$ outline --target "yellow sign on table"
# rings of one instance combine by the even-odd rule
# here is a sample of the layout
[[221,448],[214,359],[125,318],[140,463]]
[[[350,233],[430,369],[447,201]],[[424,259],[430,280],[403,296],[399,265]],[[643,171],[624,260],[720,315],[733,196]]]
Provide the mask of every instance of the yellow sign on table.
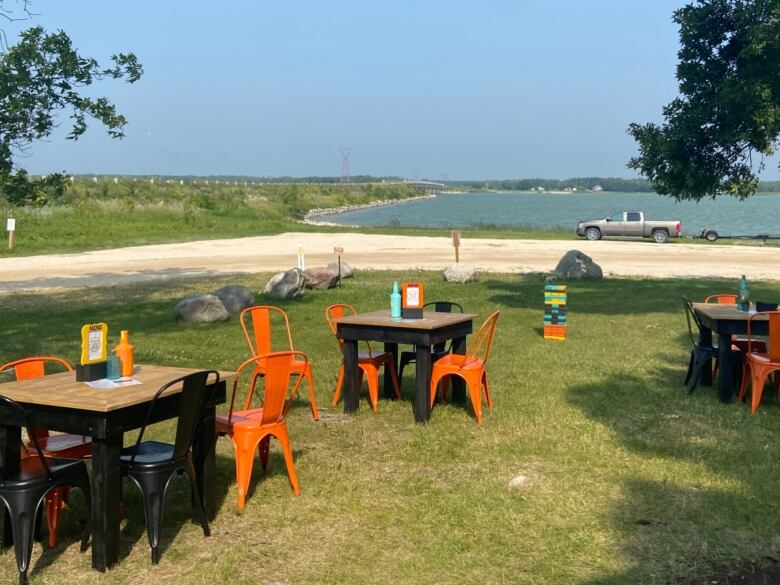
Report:
[[86,365],[107,361],[107,342],[108,326],[104,323],[84,325],[81,330],[82,346],[80,365]]

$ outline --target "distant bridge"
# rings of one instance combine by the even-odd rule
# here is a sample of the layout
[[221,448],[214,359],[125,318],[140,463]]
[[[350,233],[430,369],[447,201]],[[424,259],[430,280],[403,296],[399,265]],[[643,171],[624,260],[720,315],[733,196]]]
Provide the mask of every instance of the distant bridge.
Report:
[[428,181],[416,180],[414,181],[404,181],[404,184],[423,189],[428,195],[437,195],[446,188],[444,184]]

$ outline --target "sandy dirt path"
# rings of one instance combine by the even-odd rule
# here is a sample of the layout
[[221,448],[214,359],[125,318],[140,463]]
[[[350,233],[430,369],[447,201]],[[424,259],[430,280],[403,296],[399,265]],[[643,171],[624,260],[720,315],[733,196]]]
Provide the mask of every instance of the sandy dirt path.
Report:
[[[0,292],[74,287],[233,273],[252,273],[284,270],[296,265],[297,246],[303,245],[307,266],[322,265],[334,260],[333,246],[344,247],[344,259],[357,269],[442,269],[454,261],[450,238],[356,234],[287,233],[279,235],[130,247],[81,253],[0,258]],[[461,247],[461,260],[485,272],[514,272],[551,271],[566,251],[576,248],[591,256],[607,274],[625,276],[674,277],[737,277],[744,272],[749,278],[780,280],[780,249],[775,247],[717,246],[682,244],[659,245],[644,241],[567,241],[488,239],[463,239]]]

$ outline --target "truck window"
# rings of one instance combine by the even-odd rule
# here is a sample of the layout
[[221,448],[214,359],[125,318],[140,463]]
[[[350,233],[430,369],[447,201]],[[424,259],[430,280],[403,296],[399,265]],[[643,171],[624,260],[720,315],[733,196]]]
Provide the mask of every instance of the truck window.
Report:
[[637,212],[628,212],[627,215],[627,221],[633,222],[637,222],[641,221],[641,214]]
[[618,222],[623,221],[624,216],[624,212],[617,212],[609,216],[609,220],[611,221]]

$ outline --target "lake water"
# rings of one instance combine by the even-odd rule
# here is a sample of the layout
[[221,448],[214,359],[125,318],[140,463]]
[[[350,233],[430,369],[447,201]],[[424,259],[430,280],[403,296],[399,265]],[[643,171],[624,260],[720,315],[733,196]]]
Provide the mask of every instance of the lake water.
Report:
[[610,211],[631,210],[644,211],[648,219],[669,220],[682,220],[684,235],[696,235],[703,226],[713,228],[721,234],[748,234],[769,233],[780,234],[780,195],[757,195],[742,201],[729,197],[722,197],[715,200],[676,203],[673,199],[655,194],[643,193],[532,194],[527,193],[467,193],[463,194],[441,194],[436,198],[417,200],[401,204],[361,209],[328,216],[324,220],[347,225],[462,228],[490,225],[505,227],[531,227],[550,229],[574,230],[579,220],[605,217]]

